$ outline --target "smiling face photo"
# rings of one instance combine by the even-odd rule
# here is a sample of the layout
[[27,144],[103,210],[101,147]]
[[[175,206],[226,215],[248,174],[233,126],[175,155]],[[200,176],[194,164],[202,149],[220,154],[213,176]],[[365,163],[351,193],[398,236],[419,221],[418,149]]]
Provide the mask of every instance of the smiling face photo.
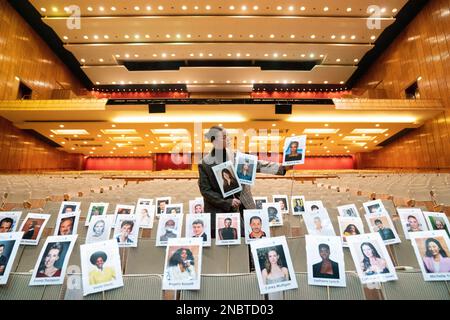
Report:
[[406,239],[410,239],[410,233],[423,231],[427,231],[428,227],[424,216],[421,209],[417,208],[397,208],[398,215],[399,215],[402,226]]
[[257,157],[251,155],[240,153],[238,152],[236,156],[235,167],[235,171],[239,180],[242,184],[253,185],[255,181],[256,176],[257,162]]
[[237,178],[233,164],[230,160],[221,164],[215,165],[217,166],[212,167],[215,177],[224,198],[225,198],[241,191],[242,191],[242,187],[240,182]]
[[0,285],[3,285],[7,283],[18,249],[20,245],[20,241],[23,235],[23,232],[10,232],[6,233],[0,233]]
[[0,233],[4,233],[13,232],[16,230],[19,220],[22,214],[22,212],[0,212]]
[[281,213],[285,214],[289,213],[288,198],[288,196],[286,195],[273,195],[273,202],[278,203],[279,203],[280,207]]
[[171,202],[171,197],[165,197],[163,198],[156,198],[156,212],[159,217],[160,214],[164,214],[165,212],[166,205],[170,204]]
[[67,202],[63,201],[60,208],[59,215],[64,214],[69,214],[78,212],[80,208],[81,204],[80,202]]
[[298,136],[296,137],[290,137],[285,140],[283,156],[283,166],[287,166],[299,164],[303,164],[305,160],[306,138],[306,136]]
[[106,215],[104,216],[95,216],[91,219],[91,223],[89,225],[87,234],[86,239],[86,244],[104,241],[109,239],[111,227],[111,224],[114,218],[114,215]]

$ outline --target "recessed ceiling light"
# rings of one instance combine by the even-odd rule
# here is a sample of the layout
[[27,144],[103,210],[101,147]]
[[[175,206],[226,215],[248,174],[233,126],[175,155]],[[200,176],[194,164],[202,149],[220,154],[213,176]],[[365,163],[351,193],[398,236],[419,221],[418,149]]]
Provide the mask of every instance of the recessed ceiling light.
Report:
[[336,35],[332,35],[331,38],[331,39],[335,39],[336,37]]
[[226,80],[227,85],[228,84],[232,82],[230,80]]
[[42,7],[40,10],[43,12],[46,12],[47,11],[46,8]]
[[310,56],[310,58],[314,58],[315,56],[315,54],[311,53]]
[[129,39],[130,38],[129,35],[125,35],[124,38]]
[[228,38],[233,38],[233,36],[234,35],[230,34],[229,33]]
[[183,9],[181,10],[187,10],[187,6],[185,5],[184,4],[181,8]]
[[275,36],[276,35],[272,34],[271,33],[270,38],[274,38]]
[[328,81],[324,81],[324,84],[328,84]]
[[295,35],[291,34],[293,35],[290,35],[291,40],[292,39],[295,38]]
[[347,39],[346,38],[346,35],[342,35],[341,38],[343,40]]
[[254,7],[253,5],[253,10],[258,10],[259,8],[256,4]]
[[139,6],[135,6],[134,9],[134,10],[139,11],[140,9],[140,7]]
[[63,36],[64,41],[65,40],[68,40],[68,37],[67,36]]
[[392,9],[392,13],[396,13],[398,10],[399,9],[396,8]]
[[208,38],[212,38],[212,34],[208,34],[207,36]]
[[116,7],[112,6],[111,9],[112,11],[116,11]]
[[386,8],[384,6],[381,10],[381,13],[385,13],[386,12]]
[[350,8],[349,6],[346,10],[347,12],[351,12],[352,10],[351,6]]
[[301,11],[305,11],[306,9],[303,5],[300,9]]
[[294,10],[294,6],[289,6],[288,9],[289,11],[293,11]]
[[187,38],[191,38],[191,34],[187,34]]
[[373,34],[371,37],[371,40],[375,40],[376,38],[375,34],[374,36]]
[[86,34],[83,38],[87,40],[89,39],[89,38]]
[[324,7],[323,9],[326,13],[329,9],[329,7]]
[[247,6],[245,5],[244,4],[241,8],[241,10],[246,11],[247,10]]
[[344,84],[344,81],[340,81],[340,84]]
[[87,10],[91,12],[93,11],[93,8],[91,7],[87,7]]
[[308,81],[308,84],[311,84],[312,82],[313,81]]
[[164,9],[164,7],[160,5],[159,7],[158,5],[158,10],[160,10],[160,11]]
[[234,10],[235,8],[236,7],[232,5],[230,6],[229,7],[230,10]]
[[315,39],[316,37],[314,34],[310,36],[312,38],[310,39]]
[[275,8],[279,11],[283,9],[282,8],[281,6],[277,6],[277,8]]
[[252,38],[255,36],[252,34],[250,34],[249,37]]
[[210,5],[206,5],[205,8],[207,10],[211,10],[211,6]]
[[354,62],[358,62],[360,60],[356,58],[355,60],[354,58]]
[[353,35],[351,37],[352,40],[356,39],[356,37],[357,36]]
[[342,59],[338,58],[337,57],[336,62],[341,62],[341,60]]

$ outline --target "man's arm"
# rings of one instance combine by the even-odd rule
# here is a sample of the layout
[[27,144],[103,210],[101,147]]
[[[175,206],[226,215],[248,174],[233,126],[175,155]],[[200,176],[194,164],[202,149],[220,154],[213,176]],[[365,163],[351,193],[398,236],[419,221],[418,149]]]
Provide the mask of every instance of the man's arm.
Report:
[[286,169],[279,163],[261,160],[257,160],[257,172],[265,173],[266,174],[285,175],[286,173]]
[[216,207],[220,207],[225,212],[230,212],[232,209],[232,199],[223,199],[222,194],[219,193],[213,190],[210,184],[207,173],[205,171],[203,164],[198,165],[199,171],[199,180],[198,182],[200,191],[202,195],[208,202],[213,203]]

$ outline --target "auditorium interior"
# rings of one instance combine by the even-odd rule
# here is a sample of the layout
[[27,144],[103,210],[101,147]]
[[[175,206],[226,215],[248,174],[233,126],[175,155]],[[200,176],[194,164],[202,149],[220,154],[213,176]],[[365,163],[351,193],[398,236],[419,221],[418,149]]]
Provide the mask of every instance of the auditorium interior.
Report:
[[[7,282],[0,286],[0,300],[414,300],[450,300],[450,270],[445,281],[425,281],[410,238],[406,238],[397,208],[413,208],[450,216],[450,0],[338,0],[270,1],[200,0],[196,1],[152,0],[69,0],[0,0],[0,212],[22,212],[19,226],[30,212],[51,215],[37,245],[19,245]],[[258,173],[251,189],[254,197],[304,196],[307,201],[322,201],[339,236],[338,207],[354,203],[362,218],[366,202],[380,199],[392,220],[401,242],[385,246],[399,279],[392,281],[362,284],[349,248],[344,248],[346,287],[309,285],[305,235],[309,234],[302,215],[284,214],[282,226],[271,227],[271,237],[286,237],[298,288],[271,294],[261,294],[248,243],[220,246],[213,242],[202,250],[201,290],[162,290],[167,247],[156,245],[157,216],[152,229],[139,229],[139,246],[119,248],[123,287],[85,295],[71,281],[81,281],[80,246],[85,244],[88,229],[85,223],[90,203],[109,203],[108,214],[113,214],[117,204],[134,206],[139,198],[171,197],[171,202],[183,204],[185,214],[189,213],[189,201],[203,196],[199,186],[199,164],[214,146],[204,135],[213,125],[226,130],[231,149],[258,156],[258,160],[283,161],[283,142],[290,137],[306,135],[304,164],[296,164],[282,176]],[[29,286],[33,270],[46,238],[54,235],[62,202],[81,202],[76,242],[62,284]]]

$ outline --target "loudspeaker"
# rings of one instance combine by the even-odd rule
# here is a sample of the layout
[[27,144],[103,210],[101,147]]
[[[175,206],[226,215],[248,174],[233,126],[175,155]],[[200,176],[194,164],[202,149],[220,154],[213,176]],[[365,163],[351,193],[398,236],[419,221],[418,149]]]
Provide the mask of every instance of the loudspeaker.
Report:
[[162,104],[149,104],[149,113],[166,113],[166,105],[161,103]]
[[279,104],[275,105],[275,114],[292,114],[292,105],[290,104]]

